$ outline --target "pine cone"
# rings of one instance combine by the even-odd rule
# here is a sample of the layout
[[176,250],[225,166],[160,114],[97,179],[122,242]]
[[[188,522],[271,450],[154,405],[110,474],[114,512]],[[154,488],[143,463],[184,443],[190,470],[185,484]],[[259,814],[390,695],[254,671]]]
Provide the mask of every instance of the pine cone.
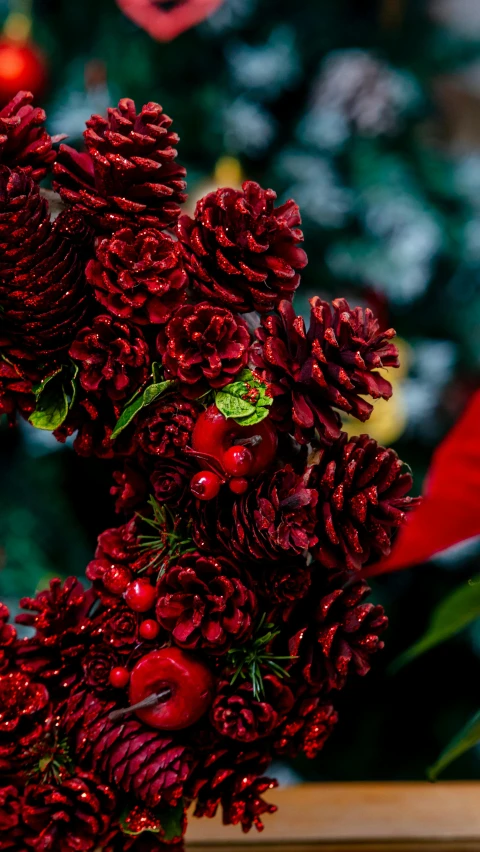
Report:
[[14,626],[9,623],[10,614],[8,608],[4,605],[0,603],[0,673],[2,673],[8,668],[11,658],[15,652],[15,644],[17,636]]
[[224,654],[233,644],[239,645],[251,636],[254,620],[257,610],[257,602],[248,576],[227,559],[205,556],[197,552],[180,557],[163,575],[158,583],[156,615],[159,622],[171,635],[177,645],[187,649],[201,649],[214,654]]
[[174,225],[180,213],[179,205],[185,201],[185,169],[176,163],[177,152],[173,146],[179,141],[177,135],[170,130],[172,120],[164,114],[160,104],[147,103],[137,116],[134,101],[122,98],[117,108],[109,108],[107,119],[94,114],[87,122],[87,129],[84,134],[86,153],[80,153],[65,145],[61,145],[54,168],[54,189],[59,192],[64,202],[79,210],[92,220],[97,228],[111,233],[130,224],[142,227],[162,228]]
[[86,394],[100,392],[107,394],[113,401],[123,400],[133,395],[148,377],[150,364],[149,348],[141,332],[133,326],[115,320],[109,315],[102,315],[94,318],[92,325],[79,331],[70,348],[69,353],[71,358],[79,364],[79,381]]
[[196,305],[186,305],[178,309],[164,330],[157,336],[157,347],[161,355],[166,378],[179,380],[181,384],[181,391],[188,398],[196,399],[211,388],[219,389],[232,382],[237,374],[247,365],[250,337],[246,323],[226,309],[212,306],[206,302]]
[[17,410],[26,420],[35,409],[35,399],[32,382],[27,378],[19,367],[0,360],[0,415],[5,414],[11,424],[15,422],[15,417]]
[[30,835],[22,821],[23,798],[17,786],[4,782],[4,785],[0,787],[0,851],[5,852],[27,852],[27,848],[25,842],[32,839]]
[[282,630],[282,637],[288,636],[287,649],[280,645],[282,651],[295,659],[290,670],[293,677],[299,673],[309,685],[327,692],[344,688],[349,673],[354,672],[362,676],[366,675],[370,669],[370,656],[385,647],[380,637],[389,623],[382,607],[364,602],[371,590],[362,579],[338,588],[334,583],[325,584],[322,568],[313,565],[314,583],[307,598],[272,616],[273,621],[283,620],[285,626]]
[[0,112],[0,163],[11,168],[20,167],[28,173],[34,181],[38,182],[44,178],[48,170],[55,160],[56,154],[52,146],[52,142],[59,141],[61,137],[51,138],[45,128],[46,115],[43,109],[32,106],[33,96],[30,92],[20,91]]
[[395,334],[393,328],[381,333],[378,322],[369,309],[351,309],[345,299],[336,299],[331,305],[316,297],[310,300],[311,310],[310,326],[307,333],[302,317],[296,315],[289,301],[282,301],[278,308],[278,315],[264,318],[257,332],[258,343],[253,347],[252,360],[264,380],[269,383],[275,402],[272,412],[280,427],[293,432],[300,443],[308,443],[313,439],[316,429],[324,441],[329,443],[339,437],[341,421],[335,409],[346,412],[362,421],[368,420],[373,407],[362,396],[389,399],[392,393],[392,385],[377,372],[379,368],[399,366],[397,348],[390,342]]
[[110,788],[100,783],[89,773],[79,772],[74,776],[63,780],[56,784],[31,784],[26,787],[22,811],[22,816],[25,823],[36,836],[34,848],[42,852],[71,852],[76,849],[85,852],[91,852],[103,846],[107,839],[116,804],[116,797]]
[[187,277],[183,264],[180,247],[168,234],[152,229],[146,229],[137,233],[129,227],[97,242],[96,259],[89,262],[86,272],[87,279],[94,291],[97,301],[115,316],[142,326],[167,322],[173,313],[186,300]]
[[188,459],[174,457],[158,458],[150,479],[154,496],[158,503],[168,507],[171,511],[183,516],[189,511],[193,498],[190,486],[191,478],[197,470]]
[[338,721],[338,715],[332,704],[321,704],[321,699],[313,697],[301,700],[299,704],[294,709],[276,734],[277,739],[274,744],[276,753],[291,759],[296,758],[299,754],[303,754],[310,759],[316,758],[331,735]]
[[86,576],[92,583],[101,600],[108,606],[118,604],[129,583],[139,568],[144,567],[141,554],[137,519],[135,515],[128,523],[116,528],[107,529],[98,536],[95,557],[88,565],[86,569]]
[[291,200],[277,208],[273,207],[277,195],[271,190],[264,190],[256,182],[244,182],[242,190],[220,189],[202,198],[197,204],[194,219],[183,215],[179,222],[178,233],[192,285],[199,290],[203,297],[239,312],[257,311],[264,313],[274,309],[281,299],[291,299],[300,282],[299,271],[307,265],[307,255],[297,244],[303,240],[303,233],[297,228],[301,221],[297,205]]
[[141,470],[131,462],[127,461],[124,465],[123,469],[114,471],[113,476],[114,484],[110,489],[110,494],[115,500],[115,510],[117,513],[124,512],[129,512],[133,509],[137,508],[147,497],[148,484],[145,476]]
[[41,740],[44,733],[45,719],[49,711],[49,692],[43,684],[34,682],[28,675],[16,670],[0,675],[0,770],[3,779],[6,775],[11,774],[15,775],[18,771],[18,766],[25,757],[25,751],[31,746]]
[[257,579],[263,596],[271,603],[283,603],[302,599],[307,594],[311,584],[311,568],[304,560],[284,559],[267,564]]
[[229,681],[221,681],[218,686],[217,694],[211,709],[211,718],[213,726],[220,734],[241,742],[247,743],[263,737],[269,736],[291,710],[295,702],[291,690],[274,675],[268,674],[263,677],[265,696],[260,700],[254,698],[253,688],[252,684],[247,682],[231,687]]
[[392,540],[397,529],[405,520],[406,513],[418,504],[418,498],[407,497],[413,482],[411,474],[403,469],[403,465],[394,450],[383,448],[366,435],[350,438],[344,432],[332,446],[319,451],[313,470],[312,481],[319,493],[319,526],[316,531],[318,540],[314,553],[318,561],[327,568],[339,571],[348,570],[359,570],[366,564],[379,558],[388,556],[391,551]]
[[60,233],[60,225],[50,223],[49,212],[45,201],[40,195],[38,187],[28,175],[20,170],[11,171],[5,167],[0,168],[0,305],[3,309],[0,346],[10,362],[19,363],[35,379],[43,377],[64,359],[71,341],[84,318],[87,306],[83,261],[77,247]]
[[148,455],[173,458],[191,443],[191,436],[196,420],[201,409],[192,401],[188,401],[174,393],[161,398],[158,402],[147,407],[137,416],[135,437],[140,447]]
[[157,732],[133,718],[115,722],[109,720],[109,713],[115,708],[115,704],[103,702],[96,697],[80,691],[72,696],[66,707],[63,723],[66,733],[72,735],[75,755],[82,765],[91,767],[93,771],[108,779],[109,783],[153,809],[160,804],[174,807],[183,796],[185,783],[192,771],[193,757],[189,750],[171,736]]
[[275,473],[268,472],[257,479],[253,488],[234,501],[228,502],[224,498],[197,505],[193,521],[193,538],[200,549],[211,548],[217,552],[219,548],[227,554],[233,551],[238,557],[271,560],[284,559],[287,551],[291,556],[302,555],[317,543],[316,533],[318,493],[314,488],[308,487],[312,469],[308,468],[303,475],[297,474],[289,464]]
[[98,394],[91,394],[87,396],[80,386],[75,405],[70,410],[67,417],[59,428],[53,433],[57,441],[64,443],[71,436],[76,433],[73,445],[74,450],[79,456],[86,457],[95,456],[105,459],[110,459],[120,456],[130,456],[135,450],[131,435],[128,430],[124,430],[113,442],[111,436],[121,412],[123,405],[119,403],[113,403],[109,397]]

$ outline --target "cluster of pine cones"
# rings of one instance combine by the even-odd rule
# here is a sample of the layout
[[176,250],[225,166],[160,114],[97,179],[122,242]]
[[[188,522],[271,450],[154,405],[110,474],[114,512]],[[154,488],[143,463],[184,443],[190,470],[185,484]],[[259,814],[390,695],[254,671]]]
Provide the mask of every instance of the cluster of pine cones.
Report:
[[[306,263],[298,206],[291,200],[277,207],[275,193],[249,181],[240,189],[221,188],[198,201],[194,216],[182,215],[186,171],[177,162],[177,137],[160,105],[150,102],[138,112],[131,99],[88,121],[81,153],[47,135],[44,114],[23,91],[0,112],[0,411],[14,424],[19,416],[73,444],[76,453],[117,461],[111,492],[124,523],[99,536],[97,552],[87,569],[88,591],[73,577],[22,601],[17,622],[30,628],[28,638],[19,638],[4,606],[0,607],[0,849],[45,852],[147,852],[182,847],[187,809],[211,818],[221,806],[225,823],[262,827],[261,816],[276,809],[261,796],[276,783],[264,775],[274,757],[317,756],[336,724],[335,696],[352,674],[366,675],[388,622],[382,608],[368,602],[364,568],[389,554],[393,537],[415,500],[408,496],[412,481],[396,454],[364,435],[350,439],[342,430],[341,411],[367,421],[375,398],[390,398],[392,387],[380,370],[399,366],[392,330],[382,331],[370,311],[312,298],[309,326],[291,305]],[[50,170],[54,192],[38,185]]]

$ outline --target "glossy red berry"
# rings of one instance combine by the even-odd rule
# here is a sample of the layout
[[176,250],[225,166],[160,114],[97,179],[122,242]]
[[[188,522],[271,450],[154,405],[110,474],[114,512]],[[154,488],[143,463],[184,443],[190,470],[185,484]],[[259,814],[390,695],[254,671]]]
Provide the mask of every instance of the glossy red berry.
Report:
[[213,699],[215,684],[214,676],[208,667],[200,660],[176,647],[170,647],[148,653],[135,666],[131,674],[129,696],[131,706],[139,703],[151,696],[168,690],[168,694],[152,706],[136,709],[136,714],[142,721],[155,728],[165,730],[179,730],[190,726],[200,719],[209,708]]
[[133,581],[129,584],[124,594],[124,598],[129,607],[136,612],[142,613],[151,609],[155,603],[156,593],[155,587],[151,585],[147,579],[141,578]]
[[246,492],[248,488],[248,480],[241,478],[232,478],[229,482],[229,487],[231,491],[235,494],[240,495]]
[[254,457],[248,476],[255,476],[270,466],[275,458],[278,443],[276,430],[268,418],[252,426],[243,427],[230,418],[226,418],[213,404],[198,417],[192,435],[192,445],[194,450],[212,456],[222,465],[225,453],[239,440],[252,439],[251,445],[246,445]]
[[237,445],[233,445],[224,452],[222,460],[222,465],[227,474],[234,477],[244,477],[250,475],[253,465],[254,460],[252,452],[247,446]]
[[212,471],[206,470],[198,473],[193,476],[191,482],[191,491],[198,499],[207,501],[215,498],[218,494],[222,483],[220,477]]
[[147,619],[140,623],[139,631],[140,637],[146,640],[153,640],[157,638],[159,634],[160,630],[160,625],[155,620],[151,619]]
[[112,669],[109,676],[109,680],[111,685],[116,688],[124,688],[128,683],[130,679],[130,674],[128,670],[124,667],[117,667]]
[[112,594],[120,596],[123,595],[131,581],[132,577],[130,570],[126,567],[121,565],[112,565],[106,570],[103,580],[105,588]]

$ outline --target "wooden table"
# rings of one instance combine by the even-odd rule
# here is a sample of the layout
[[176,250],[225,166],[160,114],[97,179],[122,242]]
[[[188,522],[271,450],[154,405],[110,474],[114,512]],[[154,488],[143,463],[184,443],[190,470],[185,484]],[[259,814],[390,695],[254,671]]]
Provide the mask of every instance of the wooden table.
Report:
[[265,831],[259,835],[255,830],[244,836],[238,827],[224,827],[218,817],[213,820],[191,818],[187,838],[187,849],[193,852],[232,852],[268,852],[276,848],[284,852],[400,852],[480,852],[480,783],[469,782],[441,783],[433,785],[426,783],[310,784],[274,791],[268,797],[279,806],[279,813],[265,816]]

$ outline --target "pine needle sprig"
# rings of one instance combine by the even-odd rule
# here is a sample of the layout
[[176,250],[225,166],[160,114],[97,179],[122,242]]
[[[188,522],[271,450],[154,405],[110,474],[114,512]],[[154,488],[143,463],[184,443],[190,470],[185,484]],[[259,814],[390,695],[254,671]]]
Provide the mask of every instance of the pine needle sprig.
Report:
[[281,632],[271,623],[266,623],[266,616],[264,612],[257,626],[255,635],[251,641],[242,647],[232,649],[228,652],[227,657],[234,671],[230,683],[231,687],[239,680],[252,682],[254,700],[261,700],[265,698],[265,689],[262,672],[269,669],[280,678],[290,677],[289,672],[278,663],[285,661],[293,661],[296,657],[273,655],[267,648]]
[[138,515],[142,522],[154,530],[156,534],[142,534],[138,537],[140,550],[151,557],[143,567],[143,571],[151,569],[158,570],[158,579],[162,576],[166,569],[168,563],[185,554],[196,551],[189,533],[189,523],[185,529],[181,519],[175,519],[168,507],[160,505],[153,496],[148,500],[153,512],[153,517]]

